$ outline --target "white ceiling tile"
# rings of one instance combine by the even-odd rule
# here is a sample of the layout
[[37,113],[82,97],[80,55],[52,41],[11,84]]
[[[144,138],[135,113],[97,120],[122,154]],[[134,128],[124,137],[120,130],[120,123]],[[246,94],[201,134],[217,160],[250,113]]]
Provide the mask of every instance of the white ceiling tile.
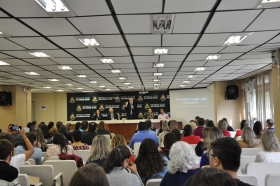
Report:
[[95,48],[86,48],[84,49],[67,49],[67,51],[71,53],[77,57],[88,57],[101,56],[101,55],[98,51],[97,52]]
[[231,60],[236,58],[242,55],[244,53],[231,53],[229,54],[222,54],[220,58],[218,59],[221,60],[227,60],[231,59]]
[[[190,54],[187,59],[186,61],[201,61],[206,59],[208,55],[209,54]],[[206,64],[206,61],[205,62]]]
[[13,57],[0,53],[0,59],[6,59],[13,58]]
[[185,55],[190,51],[192,47],[169,47],[168,55],[169,54],[185,54]]
[[47,36],[56,35],[76,35],[80,34],[66,19],[62,18],[39,18],[35,19],[20,19],[41,33]]
[[192,46],[195,42],[198,36],[198,34],[172,34],[170,35],[163,35],[163,46]]
[[126,35],[126,38],[130,46],[156,46],[154,47],[159,46],[157,47],[161,46],[161,36],[159,35]]
[[202,66],[207,62],[205,61],[198,61],[194,62],[184,62],[183,67],[196,66],[194,67]]
[[28,49],[37,49],[35,50],[42,49],[57,49],[57,47],[45,39],[40,37],[26,37],[24,38],[9,38],[9,40],[13,41],[18,44]]
[[70,65],[77,64],[81,64],[81,62],[74,58],[53,58],[51,59],[61,65]]
[[4,51],[3,53],[13,56],[19,58],[37,58],[34,56],[29,54],[25,51]]
[[24,50],[26,49],[22,47],[4,38],[0,38],[0,50]]
[[19,67],[15,68],[11,66],[1,66],[0,70],[2,71],[15,72],[22,72],[22,70],[21,70],[17,68]]
[[166,68],[178,67],[177,68],[180,66],[181,62],[182,61],[178,62],[164,62],[165,65],[163,66]]
[[197,53],[208,54],[212,54],[217,53],[223,49],[226,48],[221,46],[219,47],[195,47],[195,48],[192,52],[193,54]]
[[229,65],[240,65],[245,64],[243,65],[256,64],[268,64],[272,62],[271,58],[267,58],[263,59],[250,59],[236,60],[230,63]]
[[8,63],[9,63],[9,64],[14,66],[23,65],[29,65],[29,64],[21,60],[17,59],[6,59],[4,60],[0,60]]
[[132,63],[130,64],[111,64],[112,67],[116,69],[121,69],[126,68],[135,69],[134,65]]
[[220,46],[226,39],[230,37],[231,34],[227,33],[228,34],[204,34],[200,40],[197,46]]
[[75,14],[79,16],[98,15],[110,14],[109,8],[104,0],[96,0],[92,1],[86,0],[81,0],[77,1],[73,0],[65,0],[65,1],[70,8],[72,10],[73,10]]
[[79,41],[78,40],[78,39],[73,36],[63,36],[59,37],[47,37],[55,43],[59,45],[60,47],[67,48],[85,48],[85,46]]
[[111,0],[112,3],[117,14],[125,14],[134,13],[132,14],[139,13],[161,13],[162,5],[162,0],[152,0],[154,1],[146,0],[137,1],[125,0]]
[[62,50],[39,50],[51,56],[52,57],[71,57],[71,55],[67,53]]
[[58,68],[55,62],[52,61],[48,59],[42,58],[36,58],[34,59],[25,59],[25,61],[26,61],[33,64],[38,66],[47,65],[56,65],[57,70]]
[[[178,68],[160,68],[159,67],[158,72],[165,72],[163,73],[168,72],[177,72],[178,70]],[[175,65],[174,67],[176,67]]]
[[[124,33],[150,33],[151,31],[150,24],[151,20],[150,19],[150,15],[118,15],[118,19],[120,23]],[[136,23],[138,24],[135,24]]]
[[87,17],[73,18],[69,18],[69,21],[73,23],[72,24],[84,34],[115,34],[119,33],[119,32],[115,23],[112,17],[113,16],[100,16],[96,17]]
[[123,40],[121,35],[95,35],[96,39],[100,42],[103,47],[124,47],[126,46]]
[[99,70],[103,69],[104,70],[105,68],[105,70],[110,69],[111,69],[111,66],[108,64],[101,64],[99,65],[89,65],[89,67],[95,70]]
[[259,64],[257,65],[248,65],[242,68],[242,70],[244,70],[249,69],[247,70],[252,69],[253,70],[261,68],[265,66],[267,66],[267,64]]
[[194,13],[192,14],[178,14],[175,16],[174,27],[173,33],[200,33],[205,22],[209,14],[210,13]]
[[252,49],[257,47],[257,45],[248,45],[244,46],[229,46],[224,49],[221,51],[220,52],[221,54],[225,53],[240,52],[245,52],[243,53],[250,51],[248,50],[252,50]]
[[134,56],[135,61],[136,63],[139,62],[158,62],[158,56]]
[[222,12],[216,12],[209,25],[206,30],[206,33],[221,32],[243,32],[243,31],[256,17],[261,11],[262,10],[250,10],[248,11],[242,11]]
[[[10,17],[4,13],[5,12],[0,11],[0,17]],[[1,6],[1,1],[0,4]]]
[[255,59],[258,58],[256,59],[261,58],[271,58],[271,53],[248,53],[239,58],[240,59],[253,59],[251,58]]
[[135,55],[153,55],[153,47],[132,47],[130,48],[134,56]]
[[128,50],[126,49],[128,48],[98,48],[98,49],[103,55],[104,56],[128,56],[129,54]]
[[226,66],[221,69],[221,71],[230,70],[236,69],[235,70],[243,68],[245,65],[237,65],[235,66]]
[[164,13],[179,12],[185,12],[204,11],[210,11],[214,5],[216,1],[214,0],[206,0],[208,1],[202,0],[198,0],[194,1],[190,0],[166,0],[165,3],[165,8]]
[[252,32],[254,33],[245,39],[239,44],[244,45],[258,44],[258,45],[262,44],[266,42],[270,39],[277,35],[280,32],[278,31],[268,31],[264,32]]
[[247,1],[241,0],[233,0],[235,1],[229,0],[223,0],[218,7],[217,10],[234,10],[239,9],[237,10],[242,9],[254,9],[260,2],[260,0],[245,0]]
[[229,74],[234,72],[238,69],[231,69],[229,70],[220,70],[214,74]]
[[207,66],[205,67],[210,66],[218,66],[222,65],[223,66],[230,62],[232,60],[225,60],[223,61],[209,61],[203,66]]
[[91,65],[101,65],[102,63],[100,60],[100,58],[79,58],[80,60],[86,64]]
[[184,59],[186,55],[161,55],[160,57],[160,61],[163,62],[178,61],[183,61],[183,59]]

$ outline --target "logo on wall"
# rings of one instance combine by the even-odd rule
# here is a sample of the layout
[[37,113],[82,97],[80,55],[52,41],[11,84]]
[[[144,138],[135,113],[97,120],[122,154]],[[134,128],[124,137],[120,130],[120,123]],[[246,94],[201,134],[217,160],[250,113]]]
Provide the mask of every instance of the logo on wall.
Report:
[[148,103],[147,102],[144,108],[147,110],[151,108],[150,107]]
[[138,113],[138,118],[142,119],[143,118],[143,114],[141,110],[139,114]]
[[100,111],[104,111],[104,109],[105,109],[103,104],[101,104],[99,108]]
[[74,121],[75,120],[75,116],[74,113],[72,113],[69,118],[70,118],[71,121]]
[[81,112],[82,110],[82,109],[81,105],[78,105],[76,109],[76,111]]
[[143,97],[141,96],[139,96],[137,100],[140,102],[144,101],[143,100]]
[[68,101],[71,103],[75,103],[75,100],[72,96],[71,99]]
[[115,102],[120,102],[120,99],[118,95],[116,98],[115,96]]
[[92,99],[93,104],[94,103],[97,103],[98,101],[97,97],[95,95]]
[[165,101],[166,100],[166,96],[164,95],[163,94],[160,98],[161,101]]

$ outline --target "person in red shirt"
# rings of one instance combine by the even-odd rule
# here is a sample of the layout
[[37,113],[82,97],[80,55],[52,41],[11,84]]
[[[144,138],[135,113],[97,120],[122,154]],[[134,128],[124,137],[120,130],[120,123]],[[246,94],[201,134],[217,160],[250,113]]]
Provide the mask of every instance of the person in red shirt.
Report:
[[184,126],[184,137],[181,138],[181,141],[187,142],[189,144],[198,144],[196,143],[201,142],[201,138],[198,136],[194,136],[193,134],[192,127],[188,124]]
[[248,126],[248,124],[246,120],[242,120],[240,125],[240,129],[236,131],[235,138],[237,138],[237,137],[242,135],[242,130],[243,128]]
[[198,127],[193,131],[195,136],[200,136],[198,137],[203,138],[203,133],[205,120],[203,118],[199,118],[197,124]]
[[222,132],[225,137],[230,137],[230,134],[227,129],[227,125],[226,121],[222,119],[223,120],[219,120],[218,125],[218,127]]

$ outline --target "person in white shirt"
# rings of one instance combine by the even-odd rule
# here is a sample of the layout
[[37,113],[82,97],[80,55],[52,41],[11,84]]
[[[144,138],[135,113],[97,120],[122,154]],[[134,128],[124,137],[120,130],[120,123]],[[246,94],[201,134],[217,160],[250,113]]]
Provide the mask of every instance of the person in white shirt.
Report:
[[258,152],[257,156],[256,157],[255,162],[265,162],[263,163],[270,162],[280,162],[280,147],[278,139],[275,134],[271,131],[267,130],[268,131],[263,132],[261,137],[261,141],[263,149],[263,151]]

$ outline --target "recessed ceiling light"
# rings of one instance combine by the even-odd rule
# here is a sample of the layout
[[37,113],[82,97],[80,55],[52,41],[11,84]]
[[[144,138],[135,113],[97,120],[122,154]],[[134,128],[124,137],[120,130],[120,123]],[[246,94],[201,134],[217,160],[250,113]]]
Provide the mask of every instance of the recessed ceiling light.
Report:
[[126,80],[128,78],[126,77],[119,77],[119,80]]
[[47,88],[48,89],[52,87],[46,86],[42,88]]
[[131,86],[128,86],[129,89],[133,89],[135,87]]
[[115,62],[111,59],[109,58],[100,58],[101,62],[105,64],[111,64]]
[[154,73],[154,76],[161,76],[163,74],[161,73]]
[[94,36],[76,36],[77,39],[84,45],[90,47],[101,47],[101,46],[100,44]]
[[65,90],[55,90],[58,92],[63,92]]
[[4,33],[0,31],[0,34],[2,34]]
[[31,75],[41,75],[35,72],[25,72],[26,74]]
[[50,81],[56,82],[60,80],[57,79],[47,79]]
[[194,70],[197,71],[203,71],[207,68],[205,67],[198,67]]
[[224,46],[236,45],[242,42],[244,39],[253,34],[253,32],[249,33],[245,33],[243,34],[241,33],[237,33],[232,35],[224,42],[221,44]]
[[187,85],[179,85],[179,87],[185,87]]
[[218,54],[213,54],[215,55],[210,55],[204,60],[208,60],[206,61],[211,60],[216,60],[222,55]]
[[156,34],[169,34],[173,32],[174,24],[175,15],[173,14],[155,14],[150,16],[151,18],[150,24],[151,28],[151,33]]
[[159,87],[154,87],[154,89],[159,89]]
[[118,69],[109,70],[113,73],[120,73],[122,72]]
[[183,81],[183,85],[184,84],[190,83],[190,81]]
[[280,0],[262,0],[262,1],[258,7],[256,8],[270,8],[279,7],[280,5]]
[[154,48],[154,54],[157,55],[163,55],[168,53],[169,49],[170,48]]
[[189,79],[194,78],[197,76],[195,75],[189,75],[188,78],[191,78]]
[[0,66],[9,65],[11,64],[1,61],[0,62]]
[[2,31],[0,31],[0,37],[12,37],[10,35]]
[[84,92],[95,92],[93,91],[81,91]]
[[154,63],[153,67],[158,68],[164,67],[164,63]]
[[155,83],[154,86],[160,86],[160,83]]
[[124,85],[130,85],[132,83],[129,82],[125,82]]
[[30,54],[36,57],[45,58],[49,58],[50,56],[45,53],[41,52],[27,52]]
[[95,84],[99,82],[95,81],[89,81],[89,83],[94,83]]
[[156,82],[160,82],[162,80],[158,79],[155,79],[152,81]]
[[67,86],[74,86],[71,84],[64,84]]
[[102,85],[98,86],[101,88],[105,88],[107,86]]
[[35,0],[40,6],[48,12],[65,12],[69,11],[67,7],[59,0]]
[[77,88],[75,88],[80,90],[84,88]]
[[73,69],[69,66],[58,66],[60,69],[65,70],[71,70]]
[[108,88],[104,90],[111,91],[109,90],[112,90]]
[[77,77],[82,78],[86,78],[88,76],[84,75],[76,75]]

